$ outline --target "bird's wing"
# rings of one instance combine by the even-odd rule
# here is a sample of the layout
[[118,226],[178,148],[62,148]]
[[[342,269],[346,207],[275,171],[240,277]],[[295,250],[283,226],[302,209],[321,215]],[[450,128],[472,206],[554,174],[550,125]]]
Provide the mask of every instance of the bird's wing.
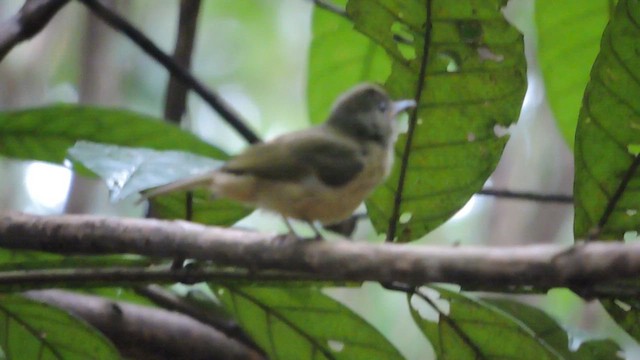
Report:
[[282,181],[296,181],[312,175],[316,176],[324,183],[330,186],[340,186],[348,182],[356,176],[364,167],[363,155],[356,145],[334,136],[329,136],[324,133],[306,133],[302,132],[293,136],[285,136],[272,142],[252,146],[231,160],[223,167],[223,171],[238,174],[250,174],[266,179]]

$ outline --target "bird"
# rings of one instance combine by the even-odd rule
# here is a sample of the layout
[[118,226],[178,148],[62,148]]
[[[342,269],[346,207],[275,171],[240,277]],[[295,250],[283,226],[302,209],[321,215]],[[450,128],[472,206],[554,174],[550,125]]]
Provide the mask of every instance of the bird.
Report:
[[216,197],[228,198],[250,206],[274,212],[283,216],[290,234],[297,236],[287,219],[295,219],[307,222],[314,231],[316,238],[323,238],[313,222],[317,221],[324,225],[331,225],[348,218],[375,188],[385,180],[391,171],[394,155],[393,150],[397,135],[396,117],[401,111],[417,106],[413,99],[393,101],[381,85],[366,82],[352,88],[337,98],[325,123],[305,129],[284,134],[269,141],[251,145],[217,169],[147,190],[141,194],[146,199],[169,193],[206,188]]

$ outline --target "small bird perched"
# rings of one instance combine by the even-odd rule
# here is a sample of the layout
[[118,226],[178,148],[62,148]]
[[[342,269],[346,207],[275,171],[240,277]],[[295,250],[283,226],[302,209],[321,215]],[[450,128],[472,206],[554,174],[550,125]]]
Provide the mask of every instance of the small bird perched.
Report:
[[216,170],[152,189],[143,194],[144,199],[172,192],[207,187],[214,195],[231,199],[260,208],[273,211],[284,216],[289,230],[293,231],[286,218],[300,219],[309,223],[318,237],[322,237],[312,222],[317,220],[326,225],[333,224],[348,218],[378,184],[385,180],[391,169],[396,132],[395,116],[400,112],[416,105],[414,100],[392,101],[382,87],[372,84],[361,84],[348,91],[337,100],[328,119],[323,124],[303,130],[284,134],[268,142],[252,145]]

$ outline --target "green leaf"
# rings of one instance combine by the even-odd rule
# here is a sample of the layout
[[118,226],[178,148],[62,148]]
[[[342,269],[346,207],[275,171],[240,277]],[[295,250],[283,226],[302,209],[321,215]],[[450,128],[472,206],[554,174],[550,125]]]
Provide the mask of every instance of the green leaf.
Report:
[[620,327],[624,330],[637,341],[640,341],[640,301],[633,299],[617,300],[619,299],[603,299],[601,302],[603,306]]
[[17,270],[24,270],[47,269],[77,268],[114,267],[139,267],[149,266],[154,263],[146,258],[130,255],[114,255],[94,256],[78,255],[70,256],[34,251],[17,251],[0,249],[0,271]]
[[345,306],[325,295],[319,289],[306,287],[279,288],[275,287],[228,287],[217,287],[217,295],[225,306],[260,347],[266,351],[270,359],[350,359],[403,359],[397,349],[372,326]]
[[412,316],[417,325],[431,343],[439,360],[490,359],[517,359],[521,360],[564,359],[549,343],[538,337],[534,330],[505,312],[484,301],[462,294],[453,292],[440,288],[436,288],[440,295],[440,299],[431,299],[443,311],[442,299],[448,303],[448,314],[440,314],[436,321],[429,320],[421,315],[416,305],[426,305],[421,299],[419,304],[411,302],[419,300],[417,296],[408,298]]
[[222,165],[221,161],[186,152],[174,151],[157,151],[145,148],[137,148],[95,143],[86,141],[79,141],[67,151],[72,159],[78,161],[103,179],[110,191],[112,201],[117,201],[144,190],[188,177],[202,174]]
[[[392,72],[385,85],[394,98],[413,98],[418,100],[418,112],[410,121],[409,132],[400,136],[396,148],[396,162],[390,178],[384,186],[379,187],[366,204],[374,225],[379,232],[388,229],[388,237],[404,241],[420,238],[451,217],[481,188],[496,166],[508,138],[502,132],[517,121],[526,88],[526,68],[522,35],[504,19],[501,8],[507,1],[489,0],[431,1],[351,0],[346,8],[356,28],[383,47],[392,60]],[[430,24],[427,24],[427,4],[432,4]],[[422,77],[423,65],[427,70]],[[404,148],[410,143],[407,153]]]
[[619,346],[612,340],[593,340],[581,343],[579,348],[575,351],[569,350],[569,337],[565,330],[558,325],[552,318],[543,311],[535,307],[515,301],[504,299],[484,299],[483,301],[504,311],[522,323],[530,329],[540,341],[544,342],[555,350],[564,359],[587,360],[613,359],[618,358],[618,354],[621,350]]
[[555,0],[536,0],[535,5],[535,18],[538,35],[538,47],[537,57],[544,80],[548,100],[562,134],[569,145],[573,147],[575,132],[580,106],[585,88],[589,80],[589,72],[599,50],[602,33],[609,19],[611,4],[612,0],[582,1],[571,1],[559,2]]
[[[363,35],[353,30],[353,25],[348,19],[321,9],[316,8],[313,13],[312,38],[309,53],[308,92],[308,105],[311,121],[315,124],[322,122],[326,119],[332,104],[341,93],[358,83],[368,81],[383,83],[389,75],[390,69],[390,62],[383,49],[374,42]],[[344,5],[346,0],[331,2],[337,5]]]
[[[143,268],[155,264],[152,260],[142,257],[134,255],[108,255],[94,256],[78,255],[66,256],[57,254],[35,251],[16,250],[0,249],[0,271],[5,273],[7,276],[12,272],[18,271],[38,270],[46,272],[56,269],[79,270],[79,269],[116,267],[120,268],[131,267]],[[50,280],[47,284],[42,283],[20,282],[10,281],[4,282],[0,282],[0,292],[13,292],[54,287],[59,288],[72,287],[76,288],[89,286],[90,280],[85,284],[75,283],[71,285],[67,283]]]
[[0,300],[0,343],[6,359],[36,360],[52,359],[77,360],[96,359],[104,360],[121,358],[112,344],[99,332],[80,320],[57,308],[18,296],[1,295]]
[[602,38],[601,49],[591,72],[589,83],[585,92],[576,132],[575,152],[575,179],[574,186],[575,208],[574,233],[576,238],[590,237],[621,240],[625,232],[640,230],[640,175],[636,169],[640,161],[635,151],[640,139],[640,5],[637,1],[620,0]]
[[[223,199],[213,199],[211,193],[206,190],[193,191],[192,210],[190,221],[210,225],[229,226],[251,213],[252,209],[231,200]],[[150,215],[155,218],[172,219],[187,219],[187,213],[185,205],[187,198],[186,192],[157,197],[150,200],[152,204]]]
[[[0,155],[21,159],[46,161],[62,164],[65,159],[68,149],[81,140],[124,146],[143,147],[158,150],[179,150],[219,160],[229,158],[226,154],[195,136],[159,119],[124,110],[100,108],[71,105],[57,105],[49,107],[0,113]],[[209,193],[200,192],[194,197],[193,216],[191,220],[207,224],[226,225],[231,224],[248,214],[249,210],[239,204],[228,201],[211,201]],[[154,201],[153,214],[157,218],[184,219],[186,214],[184,193],[159,198]]]
[[159,119],[125,110],[68,105],[55,105],[55,106],[0,113],[0,135],[3,139],[0,143],[0,154],[18,159],[46,161],[61,164],[65,159],[67,150],[78,141],[83,140],[117,145],[143,147],[159,150],[181,150],[216,159],[224,159],[228,157],[225,153],[201,140],[197,137]]

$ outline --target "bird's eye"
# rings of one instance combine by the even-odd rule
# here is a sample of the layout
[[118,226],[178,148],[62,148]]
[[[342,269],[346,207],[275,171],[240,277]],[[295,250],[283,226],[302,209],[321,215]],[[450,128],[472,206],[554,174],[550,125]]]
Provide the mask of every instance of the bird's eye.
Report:
[[386,112],[387,108],[387,103],[383,101],[377,104],[377,109],[381,112]]

